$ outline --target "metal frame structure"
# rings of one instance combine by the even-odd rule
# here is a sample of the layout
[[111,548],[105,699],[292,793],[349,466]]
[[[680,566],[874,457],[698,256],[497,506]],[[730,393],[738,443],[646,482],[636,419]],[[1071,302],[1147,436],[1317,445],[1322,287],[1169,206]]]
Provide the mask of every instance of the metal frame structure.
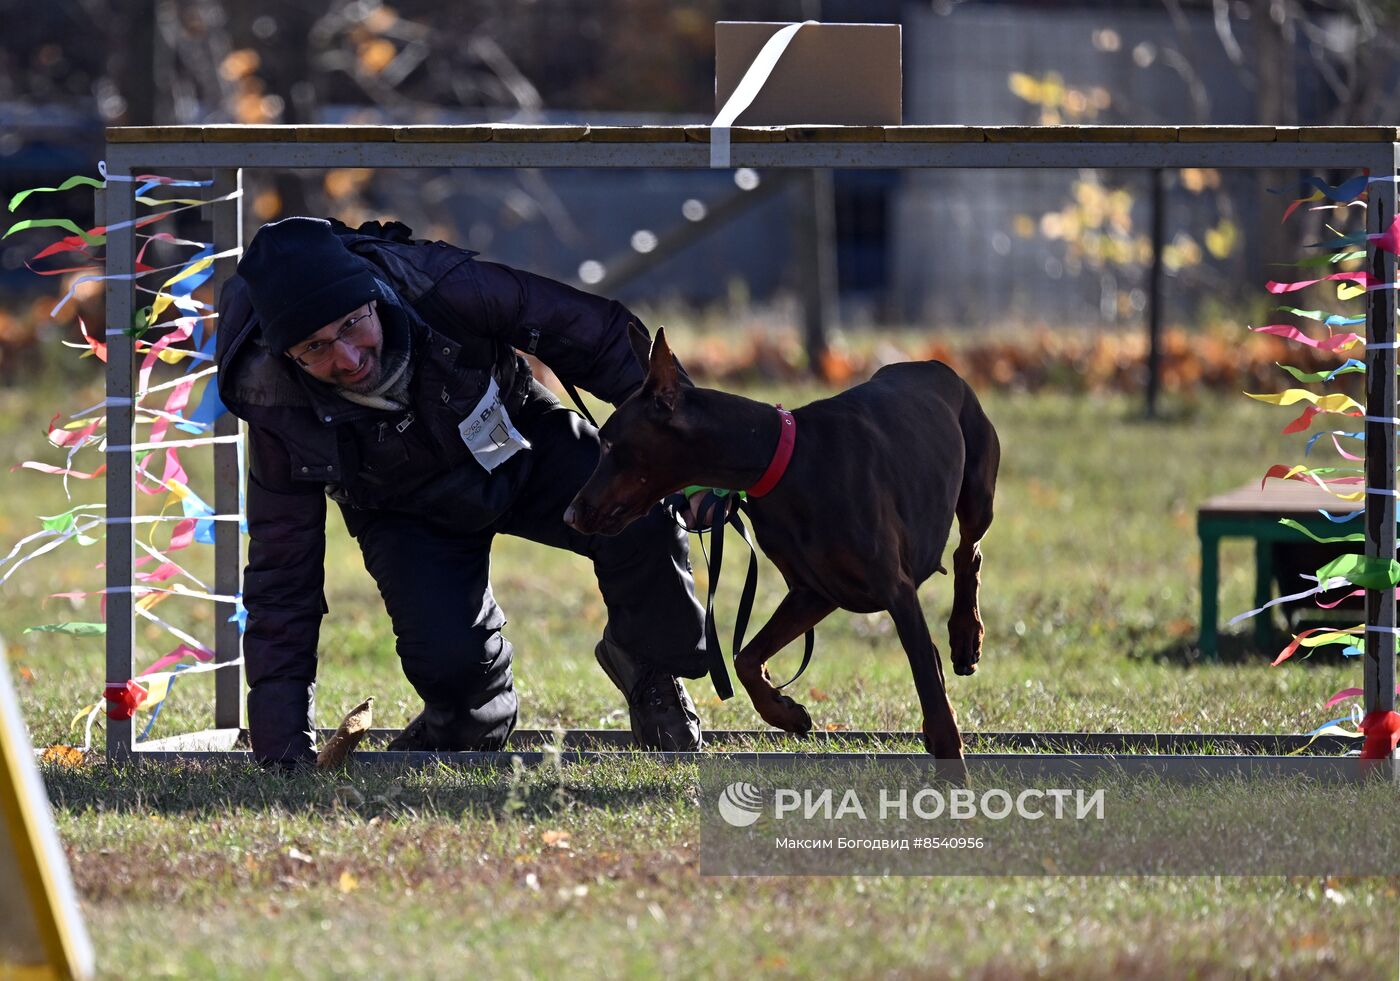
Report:
[[[730,166],[760,168],[1234,168],[1367,170],[1371,175],[1395,175],[1400,168],[1400,127],[1133,127],[789,126],[733,128]],[[207,126],[109,129],[106,163],[114,178],[169,168],[210,169],[220,196],[240,188],[243,168],[709,168],[709,127],[482,126]],[[108,336],[107,607],[107,678],[120,684],[134,675],[133,540],[134,493],[132,443],[136,365],[130,333],[134,305],[131,281],[110,278],[107,293]],[[1396,292],[1384,288],[1367,294],[1366,556],[1396,555]],[[970,771],[982,761],[1042,767],[1049,760],[1091,771],[1132,760],[1131,768],[1190,778],[1251,772],[1336,777],[1358,770],[1349,760],[1278,756],[1115,756],[1139,745],[1186,745],[1178,740],[1227,738],[1238,744],[1297,737],[1156,735],[1122,736],[1077,733],[1075,743],[1101,752],[1047,756],[969,754]],[[109,760],[247,757],[233,749],[242,721],[243,672],[233,665],[216,671],[215,729],[135,744],[133,720],[108,720],[106,733]],[[1366,601],[1364,703],[1366,711],[1395,709],[1396,591],[1369,590]],[[215,588],[222,595],[239,593],[242,559],[238,527],[227,521],[216,523]],[[236,512],[239,459],[236,445],[215,444],[218,513]],[[1397,183],[1373,184],[1369,195],[1368,232],[1382,233],[1397,214]],[[444,758],[476,763],[541,756],[507,751],[499,754],[359,753],[356,758],[405,763]],[[241,243],[241,199],[214,205],[214,238],[221,248]],[[133,270],[134,232],[129,225],[109,234],[108,271],[122,274]],[[237,661],[241,640],[226,603],[216,638],[216,661]],[[1397,257],[1371,246],[1368,267],[1373,282],[1395,283]],[[105,223],[116,226],[135,217],[132,195],[107,192]],[[564,759],[584,759],[616,749],[565,749]],[[238,433],[238,422],[227,415],[219,423],[218,435]],[[235,263],[225,259],[213,280],[216,291]],[[1016,737],[1035,745],[1049,734],[1022,733]],[[697,754],[656,754],[665,759],[693,760]]]

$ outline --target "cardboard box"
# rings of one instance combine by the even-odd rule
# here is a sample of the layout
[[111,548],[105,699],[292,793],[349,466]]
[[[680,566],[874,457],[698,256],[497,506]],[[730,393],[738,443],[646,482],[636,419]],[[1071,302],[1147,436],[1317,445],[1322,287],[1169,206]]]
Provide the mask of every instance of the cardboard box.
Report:
[[[902,121],[901,27],[897,24],[821,24],[806,26],[795,34],[753,103],[735,119],[734,125],[899,125]],[[720,111],[767,40],[787,24],[764,22],[717,22],[715,32],[716,66],[716,115]]]

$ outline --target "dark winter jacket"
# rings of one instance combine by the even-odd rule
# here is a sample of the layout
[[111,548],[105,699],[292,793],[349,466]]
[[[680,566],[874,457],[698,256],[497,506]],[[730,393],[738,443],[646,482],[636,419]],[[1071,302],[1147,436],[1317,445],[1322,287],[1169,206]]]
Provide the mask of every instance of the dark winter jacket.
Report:
[[235,275],[219,297],[218,384],[225,406],[248,423],[250,468],[247,504],[249,551],[242,592],[248,615],[244,643],[253,752],[260,761],[306,759],[313,753],[312,711],[319,625],[324,612],[325,499],[329,495],[348,510],[386,508],[420,514],[451,532],[484,529],[508,506],[516,491],[517,462],[527,449],[489,473],[471,458],[456,428],[496,378],[511,414],[531,411],[531,403],[548,395],[531,380],[527,364],[515,349],[534,353],[562,379],[618,405],[645,377],[628,342],[627,323],[639,320],[622,305],[535,275],[475,259],[473,253],[438,242],[411,241],[402,225],[375,225],[353,232],[340,226],[346,246],[370,265],[402,303],[384,315],[404,317],[413,337],[412,413],[392,414],[350,403],[304,373],[282,353],[264,348],[245,282]]

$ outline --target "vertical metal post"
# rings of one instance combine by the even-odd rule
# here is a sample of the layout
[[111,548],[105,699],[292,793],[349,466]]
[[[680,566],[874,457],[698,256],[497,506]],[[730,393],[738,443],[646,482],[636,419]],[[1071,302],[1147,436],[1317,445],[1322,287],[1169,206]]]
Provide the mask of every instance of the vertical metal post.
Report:
[[828,169],[814,168],[804,172],[798,186],[797,251],[805,327],[805,344],[811,372],[820,377],[827,346],[827,328],[836,304],[836,277],[834,194],[832,172]]
[[[239,523],[228,521],[215,522],[215,591],[222,595],[240,594],[243,562],[243,544]],[[217,515],[238,514],[241,510],[240,489],[244,477],[241,453],[237,444],[219,443],[214,446],[214,505]],[[243,728],[244,676],[241,663],[215,671],[215,729]],[[217,253],[242,244],[242,197],[213,205],[213,241]],[[231,619],[237,610],[233,604],[220,603],[216,605],[215,660],[220,663],[238,660],[241,653],[242,638],[239,625]],[[218,169],[214,175],[213,196],[221,197],[241,189],[241,169]],[[210,280],[215,302],[237,263],[237,256],[216,261],[215,275]],[[237,435],[241,430],[240,420],[226,412],[215,421],[215,434],[219,436]],[[212,377],[207,384],[217,385],[217,377]],[[214,330],[222,326],[215,320]]]
[[1162,305],[1164,284],[1163,265],[1163,254],[1165,242],[1165,170],[1155,167],[1151,172],[1150,214],[1152,250],[1148,303],[1148,344],[1146,390],[1146,415],[1150,419],[1157,417],[1161,375],[1161,357]]
[[[131,333],[134,309],[132,281],[124,279],[108,279],[105,286],[106,336],[108,351],[106,378],[107,410],[106,543],[106,684],[123,686],[134,674],[133,520],[135,510],[133,435],[135,379],[134,339]],[[134,269],[134,229],[129,225],[108,231],[106,270],[109,275],[130,274]],[[134,185],[125,181],[109,181],[104,200],[108,228],[130,221],[134,213]],[[107,759],[120,760],[130,755],[133,746],[134,719],[108,719],[106,723]],[[133,169],[123,161],[114,160],[113,148],[108,146],[108,174],[117,177],[129,176]]]
[[[1365,555],[1374,558],[1396,559],[1396,425],[1390,421],[1366,422],[1366,530]],[[1372,290],[1367,296],[1367,419],[1390,420],[1397,416],[1396,341],[1396,292],[1391,289]],[[1366,591],[1366,632],[1364,666],[1364,696],[1366,712],[1395,709],[1396,591],[1392,589]],[[1397,213],[1397,184],[1388,181],[1371,185],[1368,195],[1367,226],[1371,235],[1386,231]],[[1372,283],[1394,283],[1396,279],[1396,256],[1369,245],[1369,270]],[[1400,144],[1390,144],[1371,167],[1372,176],[1383,177],[1395,174],[1400,160]]]

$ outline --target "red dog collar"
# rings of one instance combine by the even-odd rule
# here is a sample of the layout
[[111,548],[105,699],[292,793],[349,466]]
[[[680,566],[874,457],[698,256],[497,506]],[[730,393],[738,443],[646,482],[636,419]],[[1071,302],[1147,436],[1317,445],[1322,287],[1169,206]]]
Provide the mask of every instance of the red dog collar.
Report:
[[747,490],[747,495],[751,498],[759,498],[769,493],[781,480],[791,459],[795,442],[795,420],[792,413],[778,406],[781,422],[779,441],[769,465],[757,483]]

